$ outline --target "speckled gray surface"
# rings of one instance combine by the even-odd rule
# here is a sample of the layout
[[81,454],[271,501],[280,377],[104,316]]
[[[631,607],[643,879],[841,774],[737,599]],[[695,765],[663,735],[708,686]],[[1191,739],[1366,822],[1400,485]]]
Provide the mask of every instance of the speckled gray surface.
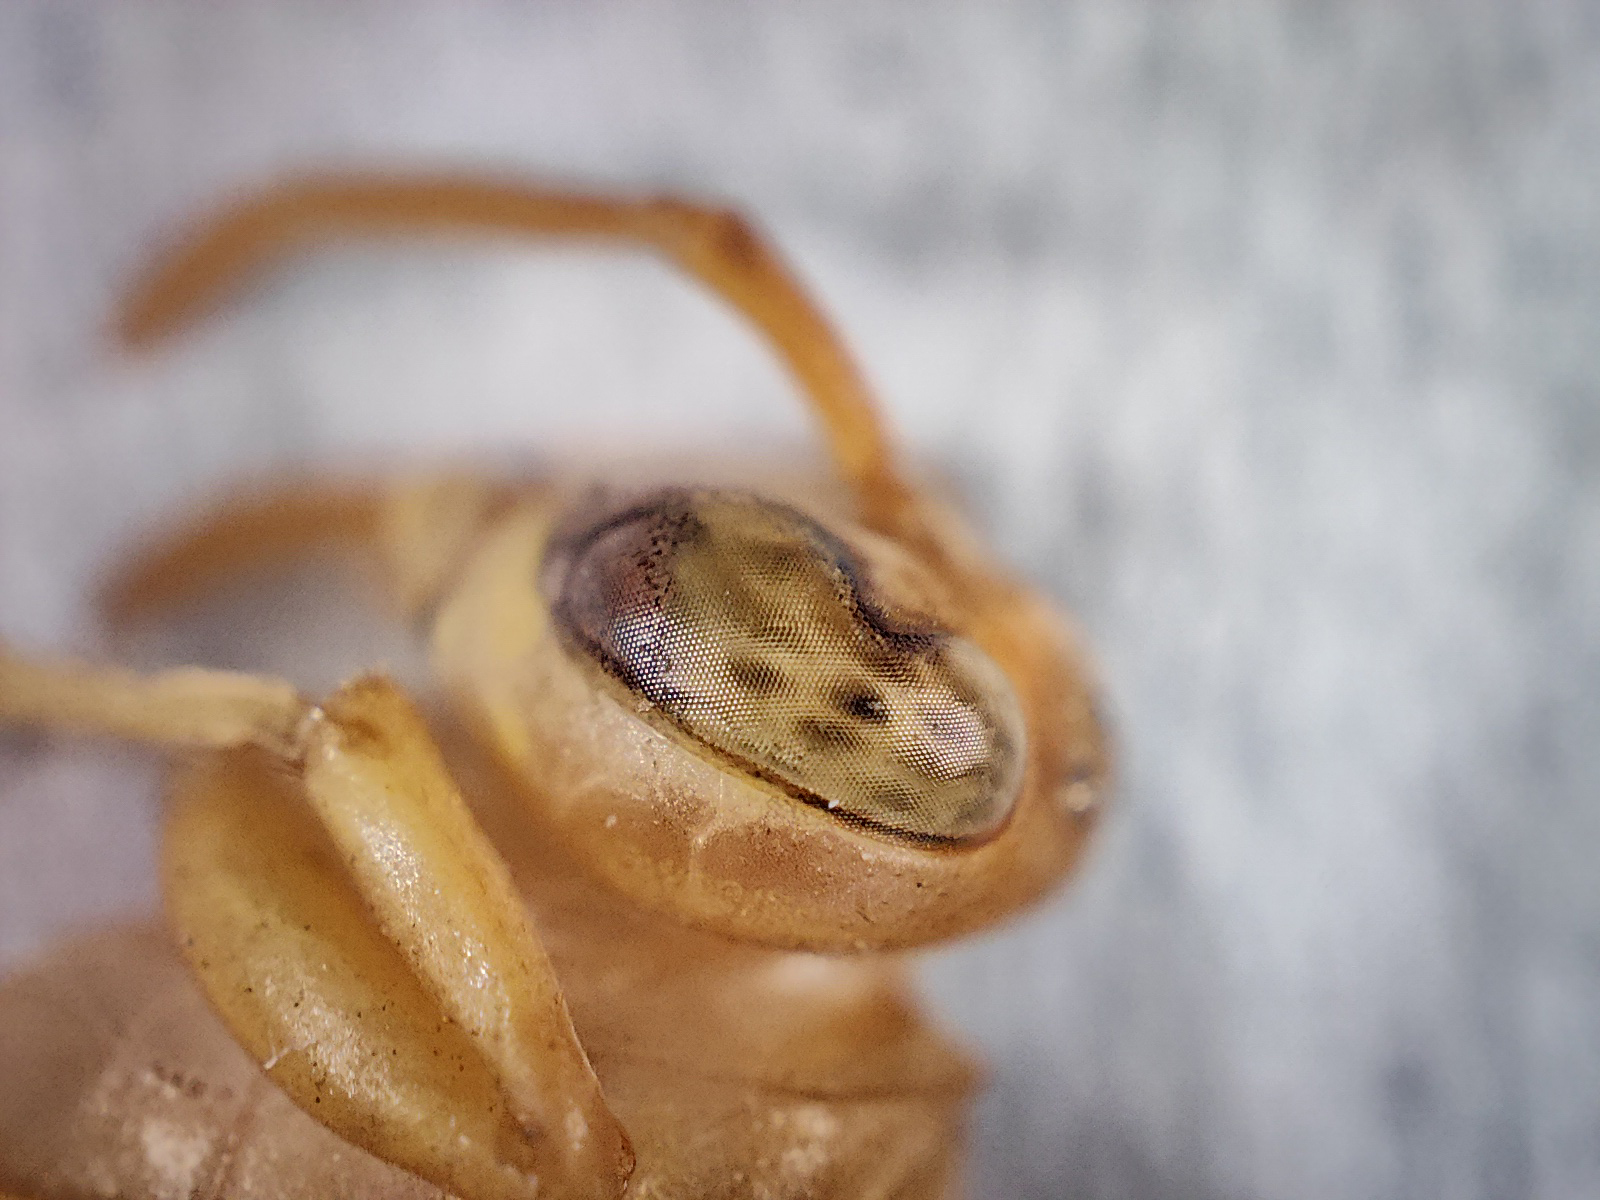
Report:
[[[938,961],[930,977],[942,1006],[985,1044],[997,1076],[981,1109],[973,1185],[981,1198],[1600,1197],[1600,68],[1600,9],[1593,5],[1229,6],[807,6],[784,11],[692,4],[97,5],[0,2],[0,629],[29,644],[88,646],[85,589],[119,540],[241,470],[515,446],[732,444],[802,435],[782,380],[724,315],[649,265],[500,249],[343,254],[282,276],[167,355],[117,364],[95,339],[116,284],[171,221],[241,183],[307,164],[460,162],[722,195],[761,215],[843,323],[919,453],[957,469],[1007,553],[1078,611],[1098,652],[1123,754],[1120,802],[1078,886],[1043,913]],[[151,773],[134,757],[8,738],[0,742],[0,962],[14,962],[56,927],[151,903]]]

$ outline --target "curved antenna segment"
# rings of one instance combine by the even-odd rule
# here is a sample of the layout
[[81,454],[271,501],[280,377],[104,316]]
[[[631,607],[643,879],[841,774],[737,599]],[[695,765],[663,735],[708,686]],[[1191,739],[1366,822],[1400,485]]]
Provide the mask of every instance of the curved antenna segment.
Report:
[[310,178],[245,196],[197,228],[139,282],[123,304],[116,328],[130,346],[144,347],[204,316],[248,276],[307,248],[351,238],[471,230],[626,243],[654,250],[711,289],[758,328],[798,381],[820,423],[837,469],[856,492],[869,525],[894,528],[912,506],[883,419],[855,361],[832,326],[770,243],[736,212],[667,196],[628,198],[537,187],[503,181],[395,176]]

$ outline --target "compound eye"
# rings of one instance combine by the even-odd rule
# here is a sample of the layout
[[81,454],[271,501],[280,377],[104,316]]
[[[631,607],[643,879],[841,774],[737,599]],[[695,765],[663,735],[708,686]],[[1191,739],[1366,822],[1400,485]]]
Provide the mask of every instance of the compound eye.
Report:
[[930,621],[898,611],[876,594],[855,553],[817,522],[789,507],[740,493],[674,489],[654,496],[565,541],[554,612],[571,645],[595,661],[618,686],[650,703],[649,717],[790,795],[865,828],[922,841],[958,841],[981,836],[1002,824],[1019,788],[1024,737],[1019,709],[1007,678],[979,647]]

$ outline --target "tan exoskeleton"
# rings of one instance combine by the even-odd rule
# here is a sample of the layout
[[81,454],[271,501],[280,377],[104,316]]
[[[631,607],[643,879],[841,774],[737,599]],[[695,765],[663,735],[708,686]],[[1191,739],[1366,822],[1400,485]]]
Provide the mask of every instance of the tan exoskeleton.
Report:
[[235,498],[130,564],[109,592],[116,621],[157,615],[238,571],[334,541],[375,557],[403,611],[428,624],[440,693],[421,708],[383,675],[364,676],[316,703],[274,678],[192,668],[142,676],[0,652],[0,720],[138,739],[177,751],[161,862],[168,930],[119,929],[69,945],[0,988],[0,1187],[25,1197],[329,1196],[592,1197],[932,1198],[955,1194],[975,1065],[914,1007],[901,951],[984,927],[1041,896],[1073,866],[1099,803],[1107,762],[1079,650],[1047,602],[997,569],[951,513],[903,474],[860,376],[837,338],[772,251],[735,215],[674,200],[598,198],[487,181],[313,180],[242,201],[200,232],[135,291],[121,328],[136,346],[180,327],[250,272],[307,245],[349,236],[473,228],[635,243],[662,253],[753,321],[797,377],[825,432],[838,480],[764,479],[759,492],[705,477],[666,485],[561,473],[526,484],[450,475],[384,485],[293,483]]

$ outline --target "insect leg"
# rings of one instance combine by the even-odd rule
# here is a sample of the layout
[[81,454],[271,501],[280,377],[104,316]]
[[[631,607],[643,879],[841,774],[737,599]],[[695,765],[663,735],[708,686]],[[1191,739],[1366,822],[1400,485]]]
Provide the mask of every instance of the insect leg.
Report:
[[360,176],[312,178],[286,183],[242,198],[188,235],[145,276],[128,297],[117,326],[125,342],[146,345],[184,326],[215,306],[241,279],[309,247],[359,237],[446,233],[464,229],[631,244],[656,251],[713,291],[750,321],[794,374],[821,423],[834,460],[859,497],[867,522],[888,529],[909,518],[914,498],[897,465],[891,439],[860,369],[838,334],[770,243],[736,212],[669,196],[626,197],[537,187],[489,178]]
[[86,730],[183,747],[234,748],[181,771],[165,841],[165,889],[170,915],[192,966],[231,1030],[297,1103],[343,1137],[466,1198],[555,1194],[607,1200],[620,1194],[634,1160],[625,1134],[610,1112],[572,1026],[553,970],[503,862],[463,803],[420,716],[396,686],[376,676],[348,684],[318,708],[302,701],[289,686],[267,678],[188,669],[150,676],[24,661],[0,649],[0,720]]
[[254,490],[238,492],[166,536],[151,541],[114,571],[100,592],[100,609],[114,626],[150,618],[191,601],[229,579],[246,572],[278,568],[317,552],[333,551],[373,560],[388,592],[403,617],[419,615],[433,601],[474,536],[514,491],[509,484],[463,473],[436,473],[378,481],[333,482],[287,478]]
[[503,863],[465,808],[420,717],[394,684],[369,677],[340,689],[306,724],[298,779],[266,755],[246,751],[203,760],[179,775],[165,843],[164,880],[170,919],[202,986],[237,1038],[297,1104],[347,1139],[464,1197],[558,1195],[599,1199],[619,1196],[634,1162],[626,1136],[606,1105],[571,1024],[554,972]]
[[0,722],[69,730],[179,747],[227,747],[253,744],[283,755],[291,753],[309,707],[288,683],[273,678],[232,672],[187,668],[143,676],[119,670],[28,659],[16,655],[0,642]]

